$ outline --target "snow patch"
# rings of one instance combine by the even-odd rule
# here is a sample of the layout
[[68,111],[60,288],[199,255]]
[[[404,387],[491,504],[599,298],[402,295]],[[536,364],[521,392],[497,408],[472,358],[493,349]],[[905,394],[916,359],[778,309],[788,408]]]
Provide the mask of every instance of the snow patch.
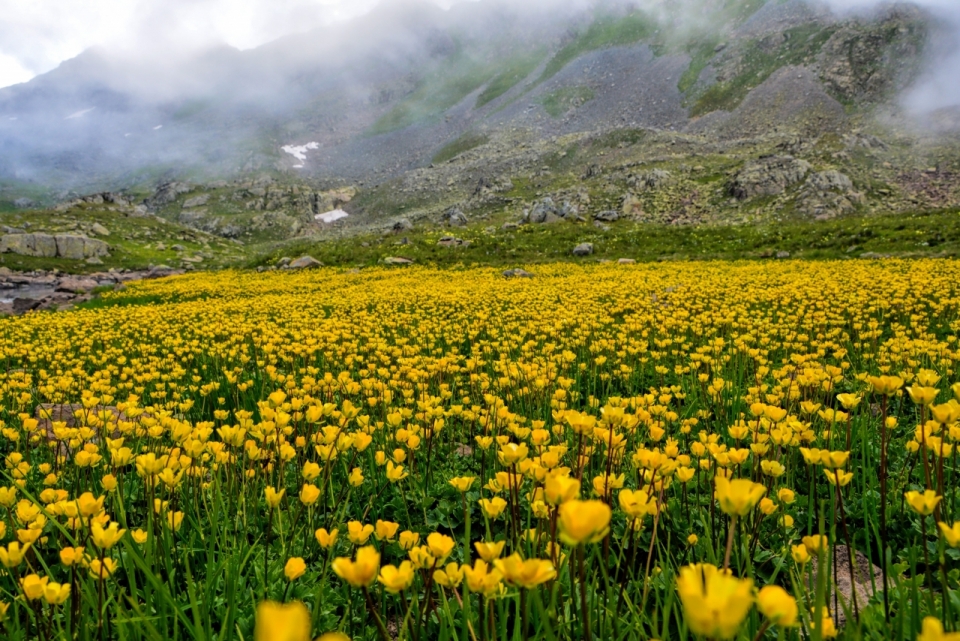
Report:
[[324,213],[315,215],[315,219],[320,222],[327,223],[332,223],[336,221],[347,217],[349,214],[341,209],[337,209]]
[[[293,156],[302,163],[306,161],[306,155],[307,151],[318,149],[320,145],[316,142],[310,142],[303,145],[286,145],[281,147],[282,151]],[[303,168],[302,164],[295,166],[297,168]]]
[[82,110],[78,111],[65,117],[64,120],[74,119],[79,118],[95,109],[95,107],[91,107],[93,108],[89,108]]

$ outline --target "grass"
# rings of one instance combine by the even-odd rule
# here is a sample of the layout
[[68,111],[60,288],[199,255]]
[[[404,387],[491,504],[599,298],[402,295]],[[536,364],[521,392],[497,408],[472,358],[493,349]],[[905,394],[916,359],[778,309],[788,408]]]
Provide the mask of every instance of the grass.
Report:
[[[758,40],[745,44],[742,53],[742,71],[732,79],[712,85],[696,98],[691,108],[691,116],[698,116],[718,110],[730,111],[736,108],[753,88],[762,83],[776,71],[784,66],[801,64],[813,58],[833,33],[834,28],[824,28],[816,24],[808,24],[785,30],[786,42],[773,52],[764,51]],[[701,52],[695,62],[702,63],[704,54]],[[686,80],[692,88],[693,81],[687,76]]]
[[574,86],[559,89],[543,97],[540,101],[549,115],[554,118],[558,118],[592,100],[597,96],[592,88],[584,86]]
[[569,63],[588,52],[606,47],[628,45],[633,44],[652,36],[656,28],[656,21],[643,11],[635,10],[624,16],[598,16],[586,30],[560,49],[548,63],[538,82],[547,81],[557,74]]
[[[682,226],[615,222],[610,231],[603,232],[589,224],[558,223],[550,225],[527,225],[512,231],[488,231],[484,223],[455,231],[458,237],[471,243],[467,247],[447,248],[436,245],[440,237],[452,233],[445,229],[419,229],[403,234],[411,243],[397,246],[397,237],[370,234],[354,238],[323,241],[297,241],[285,244],[253,260],[251,266],[272,264],[282,256],[311,255],[327,265],[353,267],[375,265],[387,256],[402,256],[418,263],[442,266],[535,264],[562,261],[631,258],[645,263],[666,259],[709,260],[766,259],[785,251],[794,258],[837,259],[856,257],[864,253],[913,256],[936,255],[960,256],[960,210],[948,210],[928,213],[875,216],[854,216],[825,221],[788,221],[751,225]],[[571,253],[573,247],[582,242],[593,242],[596,251],[590,259],[574,258]]]
[[432,162],[437,164],[445,162],[454,158],[465,152],[489,143],[489,136],[483,134],[467,133],[441,148],[432,158]]
[[518,55],[505,62],[505,69],[496,75],[478,97],[475,108],[479,109],[500,97],[530,75],[545,57],[545,50],[541,48],[531,53]]

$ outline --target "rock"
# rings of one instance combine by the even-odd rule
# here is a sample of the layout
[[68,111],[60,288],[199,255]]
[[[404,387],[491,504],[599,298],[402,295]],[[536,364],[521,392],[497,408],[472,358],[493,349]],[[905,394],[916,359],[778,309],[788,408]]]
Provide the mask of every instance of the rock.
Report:
[[890,258],[890,254],[886,254],[868,251],[868,252],[861,253],[859,257],[862,259],[875,259],[873,260],[879,259]]
[[594,248],[593,243],[581,243],[576,246],[573,250],[573,256],[587,256],[593,254]]
[[778,251],[775,255],[777,259],[785,259],[790,258],[791,254],[787,251]]
[[185,273],[184,270],[176,269],[166,265],[158,265],[150,268],[147,273],[142,275],[142,280],[147,280],[168,277]]
[[56,235],[55,238],[58,257],[76,260],[82,260],[89,257],[94,256],[98,257],[107,255],[109,251],[109,246],[103,241],[88,238],[84,236],[64,235]]
[[536,203],[534,205],[527,216],[527,222],[538,224],[542,224],[548,222],[550,217],[559,218],[557,214],[557,209],[551,197],[547,197]]
[[110,231],[106,227],[99,223],[95,223],[90,227],[90,232],[96,235],[101,236],[110,236]]
[[292,259],[289,257],[282,257],[277,261],[276,266],[279,267],[284,267],[290,264]]
[[158,242],[155,246],[155,249],[159,251],[165,251],[167,248],[166,244],[162,242]]
[[814,189],[821,191],[826,191],[835,190],[847,192],[853,190],[853,185],[851,179],[841,172],[834,170],[828,170],[828,171],[812,173],[807,179],[807,184]]
[[173,244],[170,249],[177,252],[182,252],[186,249],[183,245],[179,244]]
[[578,218],[579,214],[579,208],[575,205],[568,201],[565,201],[557,210],[557,215],[562,218],[570,220]]
[[15,208],[21,209],[26,209],[31,208],[35,206],[35,202],[28,198],[23,197],[16,199],[13,203]]
[[321,262],[310,256],[303,256],[289,263],[289,269],[297,270],[318,268],[322,266]]
[[509,222],[502,224],[501,230],[506,231],[516,230],[519,226],[517,223]]
[[648,172],[630,176],[627,182],[633,188],[642,191],[650,191],[659,189],[667,185],[672,179],[672,174],[668,171],[659,169],[655,169]]
[[158,209],[175,201],[179,195],[189,192],[191,188],[187,184],[174,181],[162,184],[156,190],[153,196],[147,199],[144,203],[148,209]]
[[80,293],[84,293],[92,290],[98,286],[97,281],[86,278],[70,278],[69,277],[61,280],[55,290],[57,292]]
[[631,192],[624,197],[621,208],[622,216],[629,219],[637,220],[641,219],[645,214],[641,200]]
[[391,229],[392,233],[398,234],[415,229],[412,223],[409,219],[403,218],[395,222]]
[[[883,593],[883,570],[874,564],[863,554],[855,549],[853,556],[853,569],[850,564],[850,554],[846,545],[834,545],[834,562],[832,566],[836,573],[836,588],[833,594],[828,594],[826,604],[835,618],[835,623],[838,628],[844,625],[846,618],[843,605],[840,604],[840,597],[852,613],[854,609],[853,600],[854,590],[856,594],[858,610],[862,611],[874,593]],[[815,556],[810,562],[810,579],[815,587],[818,581],[818,560]]]
[[610,223],[615,222],[620,219],[620,214],[617,212],[612,210],[608,210],[597,213],[593,216],[594,220],[602,222]]
[[738,200],[745,200],[760,196],[772,196],[781,194],[789,187],[803,181],[811,169],[810,164],[803,160],[796,159],[791,156],[769,156],[745,164],[728,185],[728,193]]
[[186,209],[200,207],[206,205],[209,201],[209,194],[203,194],[201,195],[187,199],[183,204],[183,208]]
[[502,273],[505,278],[532,278],[535,276],[533,274],[519,268],[507,270]]
[[413,263],[413,260],[401,257],[391,257],[383,258],[383,262],[388,265],[408,265]]
[[0,253],[12,253],[20,255],[52,258],[57,256],[57,242],[52,235],[40,233],[26,233],[24,234],[8,234],[0,238]]
[[627,258],[621,258],[616,262],[621,265],[635,264],[636,260],[635,259]]
[[457,247],[463,245],[464,241],[461,239],[449,236],[445,236],[440,239],[437,244],[438,246],[447,247]]
[[101,265],[105,263],[97,256],[92,256],[85,259],[85,263],[92,265]]
[[609,231],[611,228],[611,226],[597,220],[593,221],[593,226],[602,231],[605,232]]
[[453,207],[443,214],[442,221],[453,227],[460,227],[468,225],[468,219],[461,209]]
[[41,301],[39,299],[25,298],[15,298],[12,303],[13,310],[14,314],[22,314],[35,309],[40,306]]

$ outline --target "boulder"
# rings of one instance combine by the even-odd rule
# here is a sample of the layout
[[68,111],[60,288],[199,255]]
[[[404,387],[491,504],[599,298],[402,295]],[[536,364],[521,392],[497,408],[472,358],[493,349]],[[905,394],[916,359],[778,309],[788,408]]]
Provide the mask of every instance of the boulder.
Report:
[[323,263],[310,256],[303,256],[289,263],[288,268],[294,270],[311,269],[321,267]]
[[746,163],[741,170],[737,172],[728,186],[729,194],[739,200],[745,200],[760,196],[772,196],[781,194],[789,187],[803,181],[811,169],[810,164],[803,160],[797,159],[791,156],[770,156]]
[[532,278],[535,276],[533,274],[522,269],[517,268],[504,271],[502,275],[506,278]]
[[669,183],[672,178],[672,174],[669,171],[658,169],[653,170],[628,177],[628,183],[631,187],[641,191],[650,191],[659,189]]
[[506,231],[514,230],[518,228],[520,226],[516,223],[512,222],[507,222],[502,225],[501,230]]
[[414,226],[410,220],[405,218],[402,218],[395,222],[391,229],[393,233],[397,234],[413,230]]
[[29,298],[15,298],[12,303],[13,313],[19,315],[40,307],[41,301],[42,300]]
[[621,258],[616,262],[621,265],[635,264],[636,260],[635,259],[627,258]]
[[557,209],[551,197],[547,197],[536,203],[534,205],[527,215],[527,222],[538,224],[549,222],[553,219],[559,218]]
[[90,232],[96,235],[101,236],[106,236],[110,235],[110,231],[106,227],[99,223],[95,223],[90,227]]
[[623,217],[630,219],[639,220],[645,215],[642,202],[637,196],[629,192],[623,199],[621,210]]
[[593,216],[594,220],[608,223],[615,222],[620,219],[620,214],[617,212],[612,210],[608,210],[597,213]]
[[828,170],[823,172],[817,172],[810,174],[806,182],[810,187],[819,191],[840,191],[847,192],[853,190],[853,184],[850,178],[841,172],[834,170]]
[[443,222],[452,227],[460,227],[468,225],[468,219],[461,209],[454,207],[445,212],[442,217]]
[[201,195],[187,199],[183,204],[183,208],[186,209],[200,207],[206,205],[209,201],[209,194],[203,194]]
[[413,260],[401,257],[391,257],[383,258],[383,262],[388,265],[408,265],[413,263]]
[[41,233],[26,233],[24,234],[8,234],[0,238],[0,253],[12,253],[20,255],[52,258],[58,256],[57,243],[53,235]]
[[461,239],[450,236],[445,236],[438,241],[437,245],[443,247],[457,247],[465,244],[463,240]]
[[[836,573],[836,585],[833,593],[827,595],[827,606],[835,618],[836,627],[842,627],[846,622],[846,615],[840,600],[844,601],[852,614],[854,609],[853,596],[856,592],[857,608],[861,613],[872,596],[876,593],[882,593],[883,585],[883,574],[882,569],[873,564],[864,554],[855,549],[853,555],[853,568],[850,563],[850,553],[846,545],[839,544],[833,547],[834,553],[834,562],[832,566]],[[818,560],[815,556],[810,563],[810,579],[813,586],[817,585],[819,571]],[[827,582],[832,583],[833,577]]]
[[565,201],[557,210],[557,215],[563,219],[573,220],[579,217],[579,208],[574,204],[569,201]]
[[85,236],[63,234],[54,236],[56,244],[56,255],[62,258],[77,260],[81,260],[93,256],[99,257],[106,256],[109,252],[109,245],[103,241],[85,237]]
[[594,248],[593,244],[584,242],[577,245],[573,250],[573,256],[587,256],[593,254]]
[[22,209],[26,209],[31,208],[35,206],[35,202],[28,198],[23,197],[16,199],[13,203],[15,208]]
[[89,292],[98,286],[97,281],[87,278],[78,278],[68,277],[61,279],[55,290],[56,292],[81,293]]

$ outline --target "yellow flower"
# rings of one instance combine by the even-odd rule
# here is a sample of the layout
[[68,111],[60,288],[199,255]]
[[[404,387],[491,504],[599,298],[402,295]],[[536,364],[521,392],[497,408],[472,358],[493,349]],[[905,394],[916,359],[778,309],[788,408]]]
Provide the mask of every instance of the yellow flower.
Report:
[[766,491],[764,486],[745,479],[730,480],[724,477],[718,476],[716,480],[716,495],[722,511],[729,515],[746,516],[751,512]]
[[391,541],[396,535],[399,528],[399,524],[394,522],[384,521],[378,519],[375,525],[375,530],[374,535],[377,540],[384,540]]
[[180,530],[183,520],[185,514],[181,511],[174,511],[172,512],[168,512],[166,516],[167,525],[173,532],[177,532]]
[[503,466],[510,466],[518,463],[526,458],[528,454],[528,448],[526,444],[522,443],[518,444],[512,443],[507,443],[502,445],[498,453],[499,460]]
[[500,557],[501,554],[505,545],[505,541],[491,542],[478,542],[474,542],[474,546],[480,557],[485,561],[489,563]]
[[40,599],[43,595],[44,589],[49,581],[49,577],[40,577],[35,574],[29,574],[20,580],[21,587],[27,600],[35,600]]
[[846,451],[836,451],[830,452],[823,450],[821,452],[820,463],[825,467],[829,469],[836,469],[845,466],[850,455],[850,452]]
[[420,537],[419,533],[406,530],[399,534],[399,545],[404,550],[409,550],[418,544]]
[[306,570],[306,564],[303,558],[297,557],[291,557],[285,565],[284,574],[289,581],[293,581],[303,575]]
[[0,506],[11,508],[16,502],[17,487],[0,487]]
[[699,540],[697,535],[695,533],[691,533],[687,538],[687,543],[691,546],[695,546]]
[[307,483],[302,486],[300,493],[300,500],[304,505],[311,506],[320,498],[320,490],[314,485]]
[[302,602],[283,604],[268,601],[258,604],[256,612],[256,620],[254,636],[254,641],[310,641],[311,625],[310,613]]
[[792,556],[795,562],[799,565],[804,565],[809,561],[811,557],[809,549],[804,545],[795,545],[791,546]]
[[364,525],[358,521],[350,521],[348,524],[348,537],[351,542],[356,545],[365,545],[374,530],[374,526],[369,524]]
[[837,485],[839,480],[840,487],[844,487],[849,484],[855,474],[852,472],[846,472],[839,470],[834,470],[824,469],[823,471],[828,481],[832,485]]
[[925,516],[932,514],[938,504],[943,499],[933,490],[925,490],[922,494],[917,491],[909,491],[904,494],[906,500],[912,509],[920,515]]
[[475,477],[455,477],[449,481],[450,485],[462,493],[467,492],[475,481]]
[[825,639],[837,637],[837,631],[833,620],[829,613],[828,609],[824,607],[819,618],[817,617],[814,609],[811,609],[811,626],[813,630],[819,629],[821,638]]
[[870,384],[874,391],[880,394],[889,396],[897,392],[903,386],[904,382],[902,378],[894,376],[882,376],[876,377],[872,376],[868,376],[866,380]]
[[117,562],[113,559],[109,557],[105,557],[101,563],[101,559],[94,559],[89,562],[89,568],[91,576],[95,579],[102,580],[112,575],[115,571],[117,567]]
[[843,406],[847,410],[851,410],[856,408],[862,399],[859,395],[847,393],[837,394],[837,399]]
[[393,461],[388,461],[386,467],[386,473],[387,479],[391,482],[397,482],[407,477],[409,475],[404,470],[403,465],[394,465]]
[[788,488],[782,488],[778,491],[777,496],[780,501],[785,504],[791,504],[795,502],[795,495],[794,491]]
[[408,556],[415,566],[419,569],[429,569],[436,566],[436,560],[426,546],[417,546],[411,548],[408,552]]
[[956,548],[960,548],[960,521],[956,521],[952,526],[949,526],[943,522],[938,523],[939,528],[941,531],[949,546]]
[[338,631],[328,632],[323,634],[314,641],[351,641],[350,637],[343,633]]
[[778,509],[775,502],[768,498],[764,498],[760,500],[759,508],[761,513],[768,516],[774,513]]
[[913,402],[919,405],[928,406],[932,404],[940,391],[935,387],[914,386],[906,388]]
[[110,549],[118,543],[126,531],[125,529],[118,529],[120,524],[113,522],[105,530],[98,522],[93,522],[91,526],[91,537],[95,545],[102,549]]
[[503,577],[498,569],[492,568],[482,559],[477,559],[473,567],[465,566],[462,569],[469,589],[474,592],[489,596],[498,590]]
[[442,563],[450,554],[455,546],[455,541],[449,536],[434,532],[427,536],[427,546],[432,556],[436,558],[438,563]]
[[353,487],[358,487],[364,482],[364,477],[362,473],[362,469],[358,467],[354,467],[348,477],[349,484]]
[[283,498],[285,493],[285,489],[281,489],[279,492],[272,486],[265,487],[265,495],[267,504],[269,508],[274,509],[278,507]]
[[379,567],[380,555],[373,546],[361,547],[357,552],[355,562],[347,557],[337,557],[331,565],[335,573],[354,588],[369,587],[376,580]]
[[729,571],[723,571],[710,564],[694,564],[680,569],[680,574],[677,580],[677,588],[690,629],[696,634],[719,639],[730,639],[736,634],[747,615],[753,603],[752,589],[753,585],[752,580],[734,578]]
[[382,567],[379,573],[378,579],[384,586],[387,591],[394,594],[398,593],[409,588],[413,581],[414,577],[414,572],[413,567],[410,561],[403,561],[399,568],[392,565],[387,565]]
[[142,545],[147,542],[148,536],[147,532],[141,529],[131,531],[131,536],[137,544]]
[[59,555],[62,564],[69,567],[83,562],[84,548],[82,547],[66,547],[60,550]]
[[572,500],[560,505],[559,512],[560,538],[569,545],[578,545],[584,543],[594,543],[603,539],[609,531],[609,524],[612,514],[609,506],[599,500]]
[[116,490],[118,486],[118,482],[116,477],[112,474],[108,474],[103,476],[101,480],[101,484],[105,491],[112,492]]
[[579,495],[581,487],[580,481],[567,475],[557,474],[552,474],[546,478],[544,490],[544,499],[549,505],[556,506],[566,502],[567,501],[576,499]]
[[329,532],[324,528],[320,528],[315,531],[315,537],[321,547],[327,549],[334,545],[336,542],[338,534],[338,529],[334,528]]
[[626,514],[632,518],[642,518],[648,515],[656,515],[658,510],[657,502],[655,498],[643,490],[638,490],[622,489],[618,495],[618,501],[621,508]]
[[302,475],[305,481],[312,481],[319,477],[322,468],[316,463],[307,461],[304,465],[302,471]]
[[769,585],[762,588],[757,595],[757,603],[759,611],[773,623],[781,627],[791,627],[796,624],[798,615],[798,608],[795,598],[791,596],[781,586]]
[[443,587],[454,588],[458,586],[462,582],[464,574],[463,568],[458,566],[457,563],[451,562],[446,565],[443,569],[436,570],[433,575],[434,581]]
[[822,551],[826,551],[830,545],[826,535],[815,535],[805,536],[802,538],[802,542],[811,555],[815,555]]
[[480,499],[479,502],[482,511],[485,516],[490,519],[497,519],[503,512],[507,505],[506,501],[499,497],[495,497],[492,499]]
[[928,616],[923,619],[921,634],[917,637],[917,641],[960,641],[960,632],[945,633],[942,624],[936,617]]
[[51,605],[62,605],[69,597],[71,592],[71,588],[69,584],[61,584],[53,582],[49,582],[44,588],[43,595],[44,599]]
[[11,569],[20,565],[27,551],[30,547],[30,543],[22,547],[19,542],[15,541],[8,544],[6,548],[0,547],[0,561],[6,568]]
[[504,559],[496,559],[493,564],[502,575],[504,580],[509,584],[529,589],[555,578],[557,574],[550,560],[532,559],[524,560],[519,554],[515,553]]

